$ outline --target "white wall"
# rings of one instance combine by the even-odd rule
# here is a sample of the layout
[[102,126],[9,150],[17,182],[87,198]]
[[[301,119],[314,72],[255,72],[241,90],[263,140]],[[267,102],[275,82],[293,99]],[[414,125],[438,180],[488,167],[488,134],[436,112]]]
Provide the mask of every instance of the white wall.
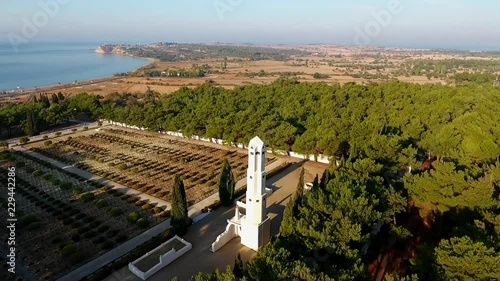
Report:
[[[273,151],[269,150],[266,152],[278,155],[288,155],[292,157],[313,161],[321,163],[330,164],[330,160],[329,160],[328,156],[319,154],[315,157],[314,155],[305,155],[293,152],[293,151],[289,152],[277,150]],[[201,141],[214,143],[222,145],[224,144],[224,141],[220,139],[214,139],[216,138],[209,139],[194,135],[189,138]],[[129,128],[140,130],[147,130],[147,128],[139,128],[136,126],[132,126],[125,124],[112,121],[102,120],[99,121],[107,122],[114,125]],[[162,132],[158,131],[158,133],[166,134],[171,136],[180,137],[186,137],[180,132],[164,131]],[[242,148],[246,148],[244,144],[236,144],[235,147]]]
[[231,241],[233,238],[237,237],[238,233],[237,234],[236,226],[233,224],[228,224],[225,231],[217,237],[216,241],[211,244],[211,252],[215,252]]
[[[179,237],[176,235],[171,239],[161,245],[143,256],[135,261],[131,263],[130,262],[128,267],[130,271],[143,280],[147,279],[172,262],[187,252],[192,249],[192,244]],[[187,245],[178,251],[173,249],[168,252],[160,257],[157,265],[156,265],[146,272],[143,272],[134,265],[136,264],[156,251],[160,248],[176,239]]]

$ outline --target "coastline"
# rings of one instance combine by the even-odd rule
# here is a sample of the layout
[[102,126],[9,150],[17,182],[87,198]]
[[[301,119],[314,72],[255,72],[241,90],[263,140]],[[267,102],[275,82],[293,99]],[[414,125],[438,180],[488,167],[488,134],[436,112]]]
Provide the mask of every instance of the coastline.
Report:
[[[105,76],[99,77],[92,79],[80,80],[76,83],[74,82],[70,82],[58,84],[50,84],[38,87],[27,88],[19,90],[12,90],[6,91],[7,95],[5,95],[6,97],[11,96],[21,95],[34,94],[42,92],[51,92],[65,89],[69,87],[91,85],[99,83],[111,81],[122,78],[112,75],[110,76]],[[144,64],[143,64],[136,68],[126,71],[131,72],[136,71],[140,69],[158,61],[158,59],[142,57],[135,56],[127,53],[115,53],[97,52],[95,49],[94,53],[102,55],[110,55],[125,56],[137,59],[145,60]]]

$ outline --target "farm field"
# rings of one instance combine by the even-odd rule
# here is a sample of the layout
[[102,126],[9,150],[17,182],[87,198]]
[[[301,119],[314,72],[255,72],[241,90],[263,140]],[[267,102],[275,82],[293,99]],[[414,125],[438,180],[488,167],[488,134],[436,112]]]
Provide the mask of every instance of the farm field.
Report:
[[[223,149],[201,144],[196,144],[176,138],[167,138],[162,135],[138,131],[129,131],[111,128],[107,128],[93,134],[70,138],[59,141],[34,144],[27,146],[32,150],[50,157],[75,166],[128,187],[169,202],[175,174],[181,175],[185,185],[188,205],[193,205],[218,192],[217,183],[223,159],[227,158],[231,164],[236,180],[244,178],[246,173],[247,165],[247,155],[235,149]],[[276,159],[268,156],[267,163],[271,163]]]
[[[455,84],[453,77],[454,73],[469,72],[481,72],[488,71],[496,75],[500,74],[497,68],[493,70],[480,67],[459,67],[448,69],[448,75],[435,75],[434,70],[427,72],[415,69],[415,65],[421,62],[437,64],[451,60],[490,61],[500,61],[497,55],[466,52],[451,52],[435,50],[396,48],[383,48],[352,46],[324,45],[298,45],[293,48],[310,53],[309,55],[291,56],[284,60],[251,60],[243,58],[228,56],[225,69],[221,66],[225,61],[223,56],[217,58],[191,59],[187,58],[179,61],[162,61],[156,58],[148,64],[126,75],[37,88],[0,96],[0,103],[6,102],[23,102],[31,100],[35,94],[45,92],[60,92],[66,96],[70,96],[85,92],[91,93],[105,97],[114,93],[121,93],[125,92],[134,93],[150,90],[163,94],[171,94],[183,87],[193,88],[209,81],[227,89],[250,84],[269,84],[282,77],[293,77],[302,82],[320,82],[345,84],[351,82],[362,83],[381,82],[393,79],[406,82],[422,84],[430,83],[441,84]],[[194,66],[205,66],[211,71],[202,77],[150,77],[144,76],[144,71],[178,71],[184,69],[190,69]],[[267,47],[276,49],[287,48],[282,46],[263,45]],[[326,76],[323,78],[314,78],[315,72]]]
[[[20,152],[2,153],[0,180],[7,182],[7,167],[16,165],[16,216],[18,220],[16,232],[16,251],[23,264],[41,280],[51,280],[60,276],[96,257],[112,249],[149,228],[167,219],[169,211],[156,206],[145,204],[141,206],[115,190],[92,182],[87,182],[75,175],[56,168],[47,163]],[[1,212],[0,220],[7,221],[7,212]],[[8,233],[2,232],[1,238],[4,242]],[[6,198],[1,198],[3,206]]]

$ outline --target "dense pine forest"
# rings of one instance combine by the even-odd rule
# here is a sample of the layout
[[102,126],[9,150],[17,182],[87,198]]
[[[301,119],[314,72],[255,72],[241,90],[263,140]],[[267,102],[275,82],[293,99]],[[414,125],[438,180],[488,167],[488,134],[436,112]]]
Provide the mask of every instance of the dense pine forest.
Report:
[[297,193],[286,208],[279,236],[261,250],[256,258],[247,263],[236,262],[235,267],[223,273],[195,276],[194,280],[382,280],[499,280],[500,273],[500,88],[487,85],[470,84],[463,86],[421,85],[398,82],[364,85],[350,83],[342,86],[317,83],[302,83],[292,80],[279,80],[269,85],[253,85],[238,87],[231,90],[218,87],[209,82],[195,89],[183,88],[168,97],[151,91],[139,94],[114,94],[105,98],[84,93],[68,99],[55,95],[38,97],[35,103],[0,106],[0,132],[6,134],[15,127],[23,128],[27,134],[34,134],[51,125],[64,123],[77,113],[149,128],[154,131],[167,130],[208,137],[224,139],[227,143],[246,143],[257,134],[273,149],[308,154],[326,154],[341,165],[333,165],[315,180],[313,190],[302,192],[303,181],[298,183]]

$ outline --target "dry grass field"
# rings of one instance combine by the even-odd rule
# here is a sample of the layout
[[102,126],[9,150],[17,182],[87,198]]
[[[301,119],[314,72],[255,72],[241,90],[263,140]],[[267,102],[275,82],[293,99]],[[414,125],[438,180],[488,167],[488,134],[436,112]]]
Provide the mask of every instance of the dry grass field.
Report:
[[[398,48],[385,48],[321,45],[271,46],[266,45],[261,47],[284,48],[293,48],[310,52],[311,56],[301,57],[293,57],[285,61],[261,60],[253,61],[231,57],[227,57],[227,66],[225,70],[221,66],[225,58],[190,61],[162,62],[155,60],[143,67],[152,70],[165,71],[172,70],[189,69],[194,65],[206,65],[217,74],[209,74],[202,78],[154,77],[112,77],[75,83],[59,85],[27,90],[15,95],[17,99],[10,99],[11,95],[0,97],[0,102],[20,102],[29,100],[35,93],[54,92],[61,92],[66,95],[71,95],[83,92],[87,92],[105,96],[112,93],[133,92],[143,92],[149,89],[156,91],[162,94],[170,94],[182,87],[195,87],[204,83],[209,80],[220,86],[228,88],[249,84],[262,84],[271,83],[282,76],[294,77],[303,82],[315,82],[338,83],[342,84],[350,82],[364,83],[385,81],[391,79],[414,83],[435,83],[448,84],[453,83],[440,78],[410,75],[395,75],[394,72],[400,70],[405,62],[416,60],[432,60],[436,61],[454,59],[494,60],[499,61],[499,57],[485,57],[473,56],[462,53],[445,52]],[[312,76],[317,73],[329,76],[328,78],[316,79]],[[138,69],[136,73],[142,76],[142,70]],[[467,68],[459,71],[469,71]]]

